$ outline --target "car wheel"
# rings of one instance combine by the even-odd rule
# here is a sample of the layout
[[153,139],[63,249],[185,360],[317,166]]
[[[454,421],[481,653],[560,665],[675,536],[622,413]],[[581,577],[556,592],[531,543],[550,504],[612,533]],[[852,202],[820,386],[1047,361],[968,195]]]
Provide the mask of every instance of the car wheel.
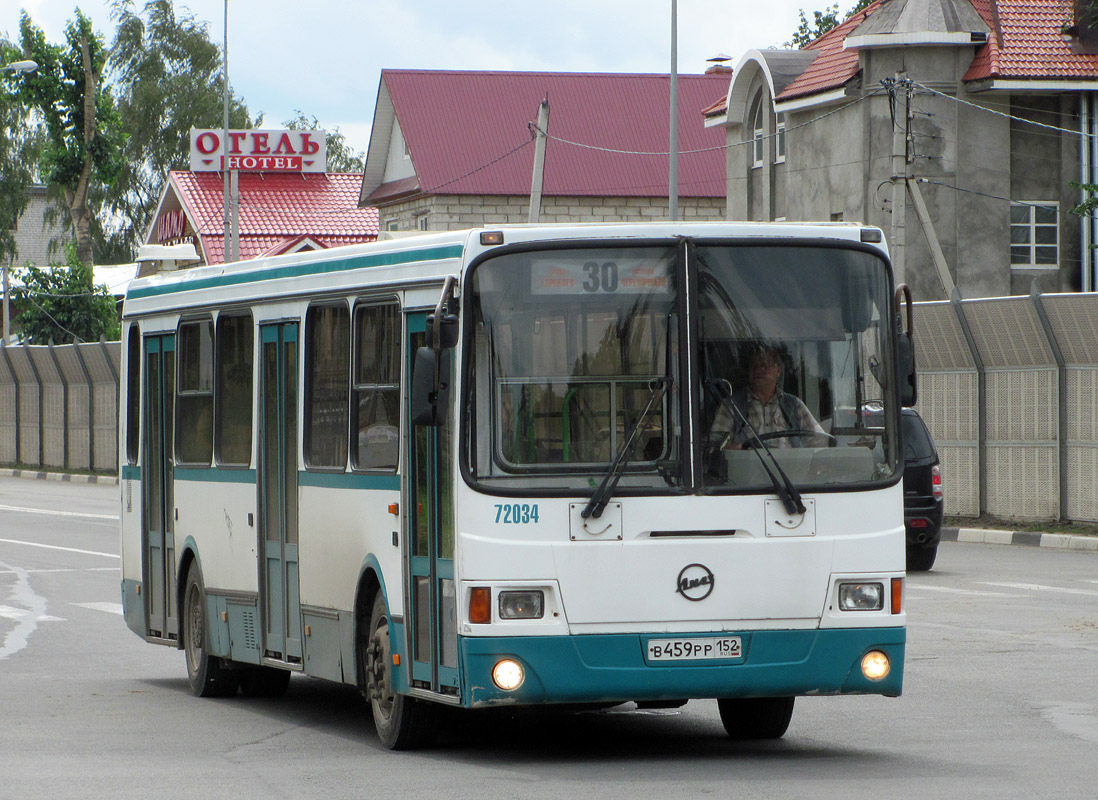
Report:
[[786,732],[790,723],[795,701],[794,697],[770,698],[718,699],[718,708],[721,720],[730,738],[738,740],[761,740],[781,738]]
[[924,546],[910,547],[907,550],[907,570],[910,572],[929,571],[934,565],[938,548],[936,544],[928,547]]
[[183,626],[184,647],[189,683],[193,694],[202,697],[226,697],[234,695],[238,687],[238,674],[227,667],[223,659],[208,653],[207,637],[206,597],[199,567],[195,562],[188,570],[184,601]]
[[387,612],[384,598],[379,591],[374,601],[368,629],[365,637],[360,636],[360,662],[365,678],[365,694],[369,700],[375,725],[380,741],[386,748],[394,750],[413,749],[430,743],[435,735],[434,725],[436,709],[431,705],[394,691],[392,680],[392,654]]

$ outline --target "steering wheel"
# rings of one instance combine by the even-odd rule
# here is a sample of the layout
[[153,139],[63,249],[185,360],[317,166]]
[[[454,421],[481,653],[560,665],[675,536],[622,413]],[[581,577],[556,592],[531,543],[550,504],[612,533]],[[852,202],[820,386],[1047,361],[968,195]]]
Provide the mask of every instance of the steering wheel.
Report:
[[[837,441],[836,437],[825,432],[813,430],[801,429],[788,429],[790,430],[774,431],[757,435],[758,439],[764,442],[770,440],[781,438],[807,437],[817,437],[822,436],[827,438],[829,447],[837,445]],[[755,438],[751,437],[745,441],[743,447],[750,448],[754,446]]]

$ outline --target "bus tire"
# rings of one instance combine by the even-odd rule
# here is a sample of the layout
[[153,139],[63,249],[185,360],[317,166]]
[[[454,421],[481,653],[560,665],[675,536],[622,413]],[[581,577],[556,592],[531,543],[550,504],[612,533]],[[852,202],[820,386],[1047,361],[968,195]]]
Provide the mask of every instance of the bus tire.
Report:
[[281,697],[287,690],[291,675],[288,670],[262,666],[255,666],[247,668],[240,672],[240,687],[243,695],[250,698],[272,698]]
[[383,596],[379,591],[374,600],[366,637],[360,637],[360,662],[364,670],[365,693],[370,703],[373,718],[380,742],[387,748],[393,750],[413,749],[429,743],[433,735],[432,719],[434,708],[426,703],[394,691],[392,681],[392,654],[386,604]]
[[189,684],[194,695],[201,697],[228,697],[234,695],[238,687],[238,674],[230,669],[221,658],[210,654],[207,645],[207,615],[205,591],[200,571],[196,563],[192,563],[188,571],[183,606],[183,632],[185,657]]
[[786,732],[790,723],[795,701],[795,697],[779,697],[775,698],[722,698],[717,701],[721,720],[729,737],[738,740],[761,740],[781,738]]

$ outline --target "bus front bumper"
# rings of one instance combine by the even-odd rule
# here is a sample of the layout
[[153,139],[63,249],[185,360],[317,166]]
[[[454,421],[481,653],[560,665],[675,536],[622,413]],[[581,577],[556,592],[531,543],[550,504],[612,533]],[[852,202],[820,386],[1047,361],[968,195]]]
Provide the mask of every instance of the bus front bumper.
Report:
[[[722,634],[741,638],[741,657],[719,661],[649,661],[647,654],[649,640],[677,638],[667,634],[593,634],[574,636],[460,638],[459,644],[463,666],[462,704],[468,707],[562,703],[594,703],[705,698],[727,698],[851,694],[901,695],[906,636],[905,628],[862,628],[858,629],[770,630]],[[493,668],[506,658],[522,666],[522,685],[508,692],[493,682]],[[872,650],[885,653],[890,663],[890,672],[878,681],[864,677],[860,662]]]

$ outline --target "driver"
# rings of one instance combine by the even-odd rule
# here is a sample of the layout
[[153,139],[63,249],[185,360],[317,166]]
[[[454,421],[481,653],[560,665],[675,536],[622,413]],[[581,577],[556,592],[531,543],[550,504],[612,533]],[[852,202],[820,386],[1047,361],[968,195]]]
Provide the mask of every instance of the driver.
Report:
[[[789,431],[789,436],[776,436],[768,442],[769,446],[781,448],[827,445],[827,435],[801,400],[779,388],[782,371],[782,358],[778,349],[770,345],[762,344],[753,351],[749,359],[748,386],[735,391],[721,401],[713,422],[711,432],[714,439],[723,443],[726,449],[741,449],[754,443],[754,438],[743,422],[744,416],[760,436]],[[732,404],[741,412],[736,413]]]

